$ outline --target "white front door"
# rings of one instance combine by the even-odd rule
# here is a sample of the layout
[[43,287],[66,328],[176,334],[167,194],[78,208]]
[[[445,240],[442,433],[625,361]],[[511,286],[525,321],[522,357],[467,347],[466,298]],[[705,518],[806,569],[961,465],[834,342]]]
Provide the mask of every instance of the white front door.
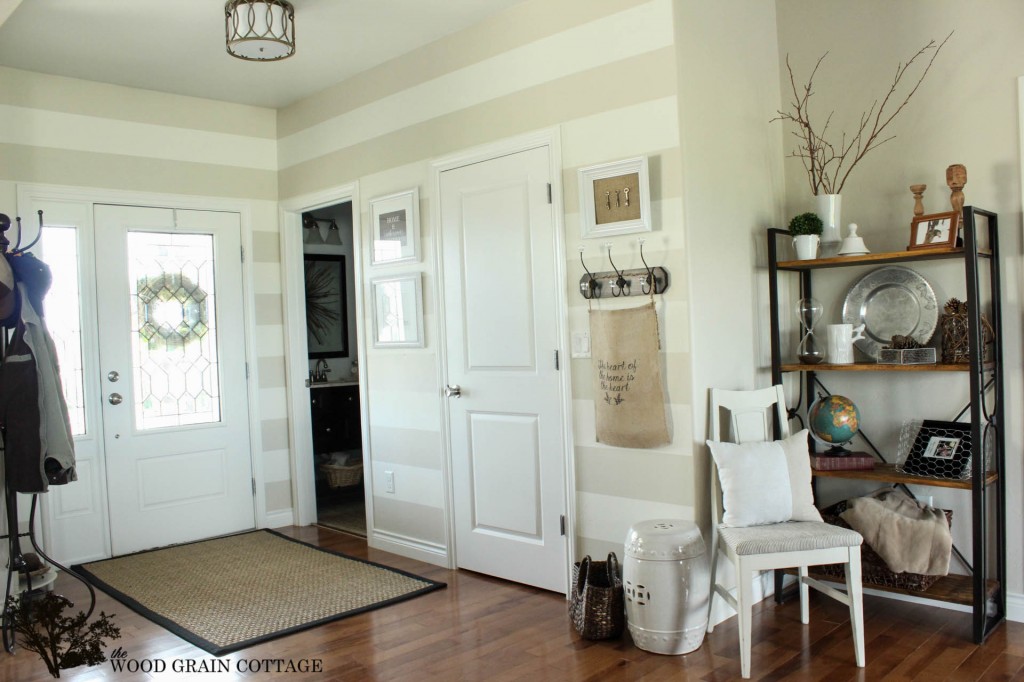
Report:
[[112,551],[115,555],[253,528],[254,522],[252,465],[249,445],[248,410],[243,328],[239,215],[232,213],[99,205],[95,207],[97,313],[103,432]]
[[549,147],[543,147],[441,172],[440,198],[448,383],[461,389],[461,397],[449,397],[456,554],[458,567],[565,593],[567,580],[566,543],[560,527],[565,510],[564,418],[556,358],[558,340],[556,258],[553,207],[549,202]]

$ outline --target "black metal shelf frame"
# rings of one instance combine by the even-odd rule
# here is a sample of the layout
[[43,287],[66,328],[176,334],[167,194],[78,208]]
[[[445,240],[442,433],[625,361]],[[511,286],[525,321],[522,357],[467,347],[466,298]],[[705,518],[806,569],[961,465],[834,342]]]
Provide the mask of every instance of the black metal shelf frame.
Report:
[[[963,209],[963,261],[967,294],[970,353],[970,402],[961,414],[969,412],[973,443],[981,444],[978,452],[984,452],[986,436],[992,439],[992,468],[999,474],[994,484],[986,486],[988,459],[981,455],[972,458],[971,512],[972,520],[972,559],[969,563],[957,549],[958,556],[971,569],[973,588],[972,614],[973,638],[979,645],[1006,617],[1006,552],[1005,469],[1004,396],[1000,270],[997,213],[966,205]],[[811,263],[799,269],[778,268],[778,237],[789,236],[787,230],[769,229],[767,236],[768,252],[772,383],[781,384],[783,380],[779,296],[779,273],[785,271],[799,275],[801,297],[812,296],[812,272],[820,268]],[[988,262],[987,284],[991,295],[991,322],[994,334],[991,362],[986,370],[984,359],[983,329],[981,315],[982,259]],[[798,404],[788,410],[790,418],[798,418],[805,395],[809,406],[816,385],[822,386],[813,365],[804,370]],[[987,218],[988,251],[979,252],[977,217]],[[951,258],[948,253],[913,252],[912,260],[928,261]],[[990,614],[986,577],[992,572],[999,586],[992,600],[995,607]],[[776,599],[781,599],[782,574],[776,573]],[[850,266],[882,265],[882,262],[851,262]],[[994,406],[987,405],[986,394],[994,394]],[[867,441],[873,450],[885,461],[874,445]],[[833,261],[820,267],[837,267]]]

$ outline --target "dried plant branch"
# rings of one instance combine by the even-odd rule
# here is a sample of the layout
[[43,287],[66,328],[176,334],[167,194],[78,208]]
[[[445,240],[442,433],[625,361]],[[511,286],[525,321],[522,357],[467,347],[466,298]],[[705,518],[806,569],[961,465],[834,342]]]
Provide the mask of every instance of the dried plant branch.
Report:
[[[811,117],[809,104],[813,93],[813,81],[828,51],[819,58],[805,84],[799,87],[787,54],[786,65],[793,97],[789,111],[776,111],[777,115],[770,122],[780,121],[792,123],[795,127],[793,134],[798,140],[795,149],[787,155],[801,160],[813,194],[837,194],[841,192],[851,172],[867,153],[893,139],[896,135],[882,136],[883,132],[907,105],[929,72],[936,58],[954,32],[950,32],[940,44],[932,40],[920,49],[905,63],[898,63],[888,91],[880,102],[876,100],[860,117],[855,133],[848,136],[844,131],[837,146],[826,138],[834,111],[830,112],[820,130],[816,130]],[[928,52],[932,52],[930,59],[913,85],[898,105],[894,104],[900,87],[914,63],[923,58]]]

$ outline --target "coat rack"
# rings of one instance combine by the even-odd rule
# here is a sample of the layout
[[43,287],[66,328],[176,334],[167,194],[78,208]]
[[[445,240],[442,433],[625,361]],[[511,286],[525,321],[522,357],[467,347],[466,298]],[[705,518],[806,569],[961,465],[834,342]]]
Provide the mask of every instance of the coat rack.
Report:
[[612,258],[612,243],[605,244],[612,270],[591,273],[583,259],[584,247],[579,248],[580,258],[585,274],[580,278],[579,287],[581,295],[586,299],[599,299],[609,294],[613,297],[627,297],[635,293],[646,295],[663,294],[669,286],[669,272],[661,266],[652,267],[648,265],[643,255],[644,239],[638,239],[640,258],[644,265],[643,268],[620,270],[615,264]]
[[[90,597],[90,606],[86,615],[87,620],[95,609],[96,597],[94,588],[78,574],[49,557],[40,547],[35,534],[35,517],[38,501],[38,493],[32,493],[28,530],[24,532],[19,531],[17,492],[11,487],[9,474],[4,475],[4,490],[7,519],[7,535],[0,535],[0,539],[6,539],[8,544],[8,562],[4,602],[0,609],[0,627],[4,649],[9,653],[14,653],[15,637],[12,618],[7,605],[20,574],[24,571],[24,589],[18,586],[18,593],[29,594],[33,589],[33,580],[27,568],[27,562],[21,548],[21,538],[27,537],[38,556],[52,567],[60,570],[82,582],[88,590]],[[9,250],[10,243],[6,235],[11,226],[11,220],[7,215],[0,213],[0,258],[22,254],[35,245],[41,237],[43,228],[43,213],[39,210],[39,230],[35,238],[25,246],[21,246],[22,235],[21,219],[17,217],[18,236],[14,248]],[[0,323],[0,361],[6,356],[9,339],[7,328]],[[6,423],[0,426],[0,448],[6,458]]]

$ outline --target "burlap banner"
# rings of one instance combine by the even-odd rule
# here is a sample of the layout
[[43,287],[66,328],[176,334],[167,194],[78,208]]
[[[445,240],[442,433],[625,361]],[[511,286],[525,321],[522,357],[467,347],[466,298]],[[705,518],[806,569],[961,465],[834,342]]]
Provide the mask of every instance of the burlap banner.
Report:
[[590,324],[592,343],[592,368],[594,380],[597,441],[613,446],[643,448],[654,447],[669,443],[659,351],[658,326],[654,303],[637,308],[609,311],[590,310]]

